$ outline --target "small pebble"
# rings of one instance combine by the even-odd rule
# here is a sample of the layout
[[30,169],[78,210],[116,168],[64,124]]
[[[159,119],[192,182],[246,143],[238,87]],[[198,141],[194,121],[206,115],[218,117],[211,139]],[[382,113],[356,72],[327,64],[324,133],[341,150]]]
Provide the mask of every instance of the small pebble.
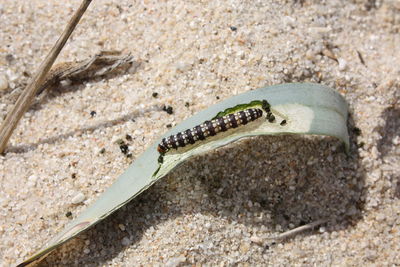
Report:
[[118,226],[121,231],[125,231],[126,229],[124,225],[123,224],[119,224]]
[[71,203],[74,204],[78,204],[84,201],[86,197],[85,196],[82,192],[79,192],[72,198]]
[[398,145],[400,144],[400,136],[395,136],[392,140],[392,144],[397,146]]
[[37,177],[36,175],[32,175],[28,177],[28,182],[26,184],[30,187],[34,187],[36,185]]
[[185,262],[186,261],[186,257],[182,256],[178,256],[180,257],[174,257],[169,259],[165,265],[165,266],[170,267],[175,267],[180,265],[180,264]]
[[9,86],[7,78],[5,75],[1,75],[0,73],[0,91],[6,90],[8,87]]
[[189,24],[190,29],[195,30],[197,28],[197,24],[196,21],[192,20]]
[[73,82],[69,79],[64,80],[60,81],[60,85],[63,87],[66,87],[71,85],[72,83]]
[[191,64],[183,62],[178,62],[175,67],[176,67],[176,70],[183,73],[184,72],[186,72],[190,70],[191,68]]
[[5,72],[7,73],[8,81],[12,83],[13,82],[19,81],[17,80],[20,79],[20,76],[12,70],[10,69],[9,69]]
[[263,243],[263,239],[255,235],[253,235],[250,239],[250,241],[258,245],[262,245]]
[[36,183],[38,179],[39,178],[35,175],[32,175],[28,177],[28,180],[31,182]]
[[340,71],[344,71],[346,69],[347,65],[347,61],[342,58],[339,58],[338,61],[339,64],[338,67]]
[[121,241],[121,244],[124,246],[128,246],[131,242],[129,238],[128,237],[124,237]]
[[14,55],[10,54],[7,54],[5,57],[5,58],[8,63],[12,63],[10,62],[14,61],[15,58]]
[[250,249],[250,243],[243,241],[240,246],[240,252],[243,254],[247,253]]

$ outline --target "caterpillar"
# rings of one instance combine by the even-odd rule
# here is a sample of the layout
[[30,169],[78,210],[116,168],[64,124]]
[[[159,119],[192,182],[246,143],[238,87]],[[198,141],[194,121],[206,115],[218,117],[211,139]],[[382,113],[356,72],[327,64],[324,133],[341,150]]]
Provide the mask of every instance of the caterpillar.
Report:
[[254,108],[250,108],[238,112],[226,115],[222,117],[217,118],[210,121],[208,120],[199,125],[194,127],[162,139],[161,143],[157,147],[158,152],[162,155],[168,151],[173,148],[176,149],[180,147],[184,147],[189,144],[194,144],[196,141],[205,139],[209,136],[214,136],[220,132],[224,132],[232,128],[235,128],[244,125],[261,117],[263,113],[262,109]]

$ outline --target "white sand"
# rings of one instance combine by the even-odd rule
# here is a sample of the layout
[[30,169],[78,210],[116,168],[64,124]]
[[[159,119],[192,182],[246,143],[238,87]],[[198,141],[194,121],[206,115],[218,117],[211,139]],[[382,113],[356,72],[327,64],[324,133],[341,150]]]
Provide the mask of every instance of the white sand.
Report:
[[[64,245],[44,261],[45,266],[71,266],[202,265],[240,265],[393,266],[400,263],[400,129],[400,64],[400,5],[398,1],[347,1],[329,1],[323,5],[308,1],[208,1],[121,1],[97,0],[92,3],[57,62],[85,59],[101,50],[119,50],[132,53],[142,64],[139,69],[57,90],[41,105],[24,116],[10,142],[8,153],[0,158],[0,266],[13,265],[33,253],[101,194],[131,162],[114,142],[129,133],[133,138],[129,143],[133,159],[166,130],[166,124],[175,124],[221,99],[259,87],[286,82],[319,82],[335,88],[349,101],[355,125],[363,131],[357,139],[353,133],[351,157],[346,157],[338,142],[329,138],[265,137],[246,140],[188,162],[128,205],[89,231]],[[34,72],[57,38],[80,1],[24,1],[2,0],[0,4],[0,86],[3,91],[0,112],[3,117],[11,106],[10,94]],[[266,239],[303,224],[327,218],[331,221],[327,225],[273,245]],[[170,115],[160,109],[165,105],[173,106],[174,113]],[[365,65],[361,63],[357,51],[362,55]],[[92,118],[89,113],[93,110],[98,114]],[[158,92],[158,98],[152,97],[152,92]]]

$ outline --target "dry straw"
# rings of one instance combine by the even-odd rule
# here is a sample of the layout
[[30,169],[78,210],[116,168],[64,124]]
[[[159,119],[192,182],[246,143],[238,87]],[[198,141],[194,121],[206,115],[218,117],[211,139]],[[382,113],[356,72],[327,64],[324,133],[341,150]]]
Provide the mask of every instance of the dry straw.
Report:
[[59,54],[62,49],[87,9],[92,0],[83,0],[80,6],[74,14],[64,31],[51,50],[39,68],[17,100],[12,110],[7,115],[0,128],[0,153],[3,153],[6,147],[8,141],[22,116],[27,110],[31,104],[35,96],[41,87],[45,80],[47,75]]

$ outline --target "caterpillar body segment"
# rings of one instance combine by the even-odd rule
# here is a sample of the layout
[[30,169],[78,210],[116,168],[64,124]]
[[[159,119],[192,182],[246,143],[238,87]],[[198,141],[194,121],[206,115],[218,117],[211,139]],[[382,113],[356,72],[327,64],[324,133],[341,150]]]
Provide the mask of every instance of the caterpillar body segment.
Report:
[[258,108],[250,108],[234,113],[225,115],[225,116],[216,118],[216,119],[206,121],[201,124],[194,127],[162,139],[161,143],[157,147],[158,152],[163,155],[164,154],[171,149],[176,149],[180,147],[184,147],[189,144],[193,144],[200,140],[204,140],[210,136],[213,136],[221,132],[224,132],[232,128],[236,128],[242,125],[244,125],[259,118],[263,116],[263,111]]

